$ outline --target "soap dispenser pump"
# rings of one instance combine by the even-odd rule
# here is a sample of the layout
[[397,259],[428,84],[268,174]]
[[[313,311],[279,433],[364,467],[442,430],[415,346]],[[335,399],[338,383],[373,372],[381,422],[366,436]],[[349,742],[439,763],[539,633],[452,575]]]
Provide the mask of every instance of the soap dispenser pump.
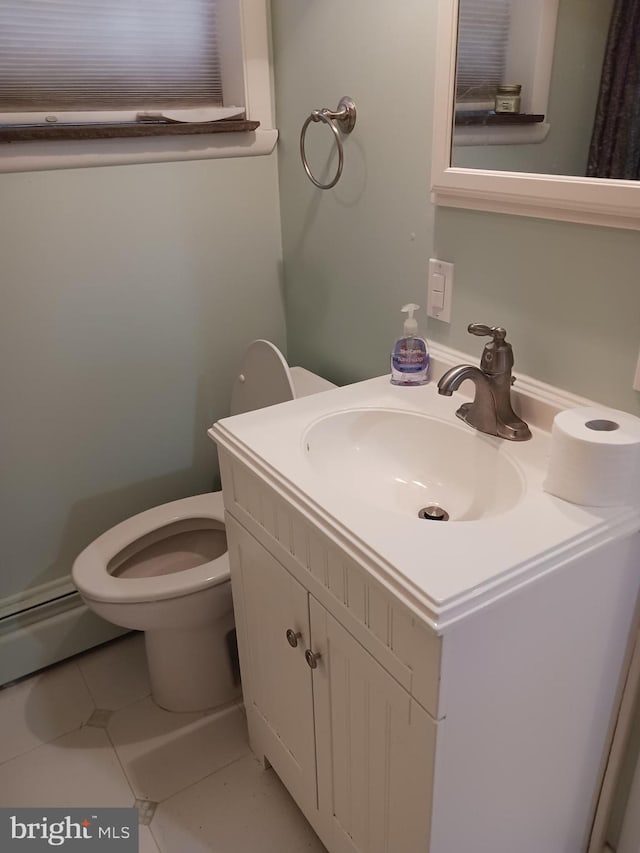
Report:
[[418,323],[413,314],[421,307],[413,302],[404,306],[401,310],[408,315],[403,324],[403,334],[395,342],[391,355],[391,383],[395,385],[412,386],[426,384],[429,380],[429,373],[430,361],[428,347],[426,340],[418,335]]

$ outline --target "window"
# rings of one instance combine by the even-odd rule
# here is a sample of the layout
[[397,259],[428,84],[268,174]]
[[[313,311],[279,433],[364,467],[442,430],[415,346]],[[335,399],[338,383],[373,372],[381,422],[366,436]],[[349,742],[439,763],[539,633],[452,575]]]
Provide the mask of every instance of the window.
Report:
[[518,84],[522,86],[521,113],[538,117],[539,126],[517,127],[518,121],[508,127],[485,126],[456,127],[455,145],[477,145],[543,141],[550,129],[544,118],[547,114],[559,0],[459,0],[456,87],[456,112],[492,110],[497,86],[501,84]]
[[[267,0],[57,0],[2,0],[0,7],[0,142],[11,142],[11,146],[0,145],[0,171],[14,170],[10,161],[43,153],[42,140],[50,140],[49,153],[72,153],[71,142],[82,141],[82,152],[91,152],[90,141],[130,138],[129,145],[93,148],[100,163],[171,159],[227,155],[236,145],[240,154],[264,153],[264,138],[258,152],[250,139],[233,143],[228,136],[238,130],[270,132],[270,150],[275,142],[272,119]],[[188,144],[167,140],[167,135],[190,136]],[[170,148],[182,148],[185,156],[171,156]],[[124,159],[109,159],[109,152],[124,154]],[[156,151],[157,156],[143,157],[144,150]],[[66,149],[52,147],[64,139]],[[204,135],[196,145],[193,134]],[[63,157],[59,165],[73,164]],[[225,137],[216,143],[213,135]],[[84,157],[81,165],[92,165]]]
[[511,17],[511,7],[510,0],[460,0],[459,13],[457,72],[456,85],[456,102],[491,102],[495,96],[498,85],[506,81],[506,69]]

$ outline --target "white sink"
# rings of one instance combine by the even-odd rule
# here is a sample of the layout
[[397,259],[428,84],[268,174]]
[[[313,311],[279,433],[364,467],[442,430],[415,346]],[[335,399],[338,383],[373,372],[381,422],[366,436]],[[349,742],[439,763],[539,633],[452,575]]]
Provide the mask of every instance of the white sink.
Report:
[[[228,500],[248,507],[267,529],[271,526],[294,559],[312,560],[317,577],[341,579],[340,561],[319,554],[316,538],[301,533],[301,518],[267,510],[267,502],[256,483],[262,479],[283,500],[296,501],[302,518],[307,518],[340,549],[351,548],[353,559],[363,561],[391,589],[397,590],[439,628],[539,576],[541,572],[616,537],[639,530],[638,507],[594,508],[571,504],[543,491],[551,446],[550,428],[557,410],[590,403],[519,377],[520,405],[533,429],[531,441],[510,441],[481,434],[454,416],[463,395],[441,396],[434,383],[409,389],[391,385],[387,375],[220,421],[211,432],[223,450],[223,465],[231,454],[243,459]],[[449,522],[418,520],[419,509],[437,504],[449,513]]]
[[473,521],[504,513],[516,505],[524,494],[525,481],[518,465],[507,456],[504,441],[434,417],[401,410],[365,408],[337,412],[324,417],[310,426],[304,435],[303,443],[307,461],[316,474],[358,503],[416,519],[420,510],[429,507],[439,507],[446,511],[450,521]]

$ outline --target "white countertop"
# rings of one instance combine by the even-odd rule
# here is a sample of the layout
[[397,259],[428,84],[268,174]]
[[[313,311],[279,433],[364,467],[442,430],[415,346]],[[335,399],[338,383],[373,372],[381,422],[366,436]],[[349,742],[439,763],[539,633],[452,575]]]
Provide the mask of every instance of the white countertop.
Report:
[[[483,436],[454,417],[462,400],[459,392],[450,397],[438,395],[435,384],[409,388],[392,386],[387,375],[217,422],[208,433],[218,444],[234,454],[324,528],[331,528],[338,541],[358,556],[379,579],[438,631],[476,610],[551,571],[570,558],[640,529],[640,510],[636,507],[599,508],[578,506],[552,496],[542,490],[550,448],[550,433],[532,425],[532,440],[516,442]],[[391,513],[366,501],[353,500],[353,482],[348,490],[314,472],[306,456],[303,438],[310,425],[330,414],[360,408],[391,409],[430,415],[462,426],[483,440],[495,442],[499,452],[515,463],[523,477],[523,494],[515,508],[478,521],[435,523]],[[529,415],[536,408],[537,402],[529,398],[525,406]],[[548,423],[548,410],[540,420]]]

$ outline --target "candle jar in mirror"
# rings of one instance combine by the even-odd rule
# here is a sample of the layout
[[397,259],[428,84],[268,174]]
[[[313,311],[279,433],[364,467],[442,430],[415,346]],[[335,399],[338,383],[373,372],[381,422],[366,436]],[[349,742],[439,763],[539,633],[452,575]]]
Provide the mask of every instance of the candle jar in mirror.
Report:
[[495,113],[520,113],[521,109],[521,92],[522,88],[521,84],[505,84],[498,86],[495,101]]

